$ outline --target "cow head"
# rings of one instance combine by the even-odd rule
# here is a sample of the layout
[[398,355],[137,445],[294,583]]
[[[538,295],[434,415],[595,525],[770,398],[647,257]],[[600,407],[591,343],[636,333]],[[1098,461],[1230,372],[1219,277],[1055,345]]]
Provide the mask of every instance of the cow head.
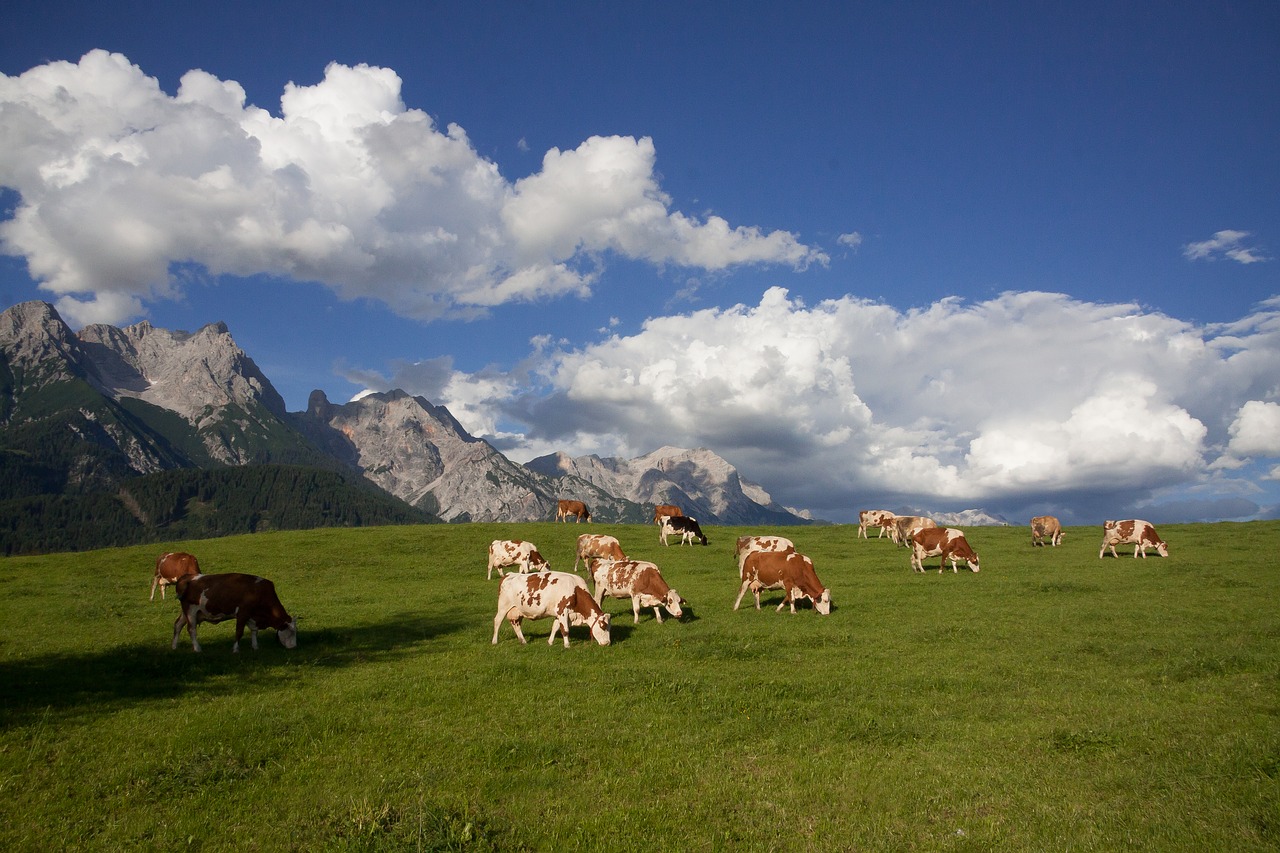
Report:
[[1161,541],[1155,545],[1158,554],[1162,557],[1169,557],[1169,552],[1167,542]]
[[590,629],[592,637],[599,645],[605,646],[610,645],[611,641],[610,628],[610,616],[608,613],[601,612],[593,614],[586,620]]
[[822,615],[829,615],[831,608],[831,598],[829,589],[824,589],[819,597],[813,601],[815,610]]
[[286,649],[292,649],[296,648],[297,636],[296,619],[290,618],[284,626],[277,629],[277,635],[280,642]]
[[672,616],[678,619],[682,617],[683,610],[681,606],[685,601],[674,589],[670,589],[664,602],[666,608]]

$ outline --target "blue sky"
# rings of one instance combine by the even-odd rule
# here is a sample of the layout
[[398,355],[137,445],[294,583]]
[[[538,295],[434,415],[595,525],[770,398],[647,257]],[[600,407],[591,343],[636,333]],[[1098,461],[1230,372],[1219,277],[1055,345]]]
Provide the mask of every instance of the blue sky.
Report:
[[430,398],[520,462],[553,450],[634,457],[663,445],[711,447],[785,503],[840,522],[871,506],[941,511],[979,506],[1021,522],[1027,512],[1055,512],[1073,524],[1134,515],[1157,521],[1276,516],[1280,492],[1280,7],[1273,3],[1068,3],[642,4],[215,4],[197,11],[159,3],[8,2],[0,32],[0,304],[48,299],[72,325],[139,322],[188,331],[221,319],[297,411],[317,387],[339,402],[367,388],[401,387]]

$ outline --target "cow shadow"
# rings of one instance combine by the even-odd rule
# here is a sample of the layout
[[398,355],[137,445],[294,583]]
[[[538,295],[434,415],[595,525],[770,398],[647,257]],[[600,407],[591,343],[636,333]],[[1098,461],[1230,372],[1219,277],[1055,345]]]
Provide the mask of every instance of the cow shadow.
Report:
[[456,615],[411,613],[396,614],[374,623],[351,626],[331,626],[308,631],[304,620],[300,620],[298,647],[288,651],[280,645],[273,630],[259,632],[259,651],[252,650],[247,629],[238,654],[231,653],[235,627],[230,624],[200,627],[202,653],[194,653],[185,629],[180,636],[177,649],[171,649],[168,631],[152,642],[113,646],[94,653],[53,654],[0,663],[0,729],[8,729],[51,714],[93,717],[149,702],[179,699],[188,695],[213,695],[240,690],[248,679],[264,684],[306,666],[341,667],[408,656],[433,639],[475,627]]

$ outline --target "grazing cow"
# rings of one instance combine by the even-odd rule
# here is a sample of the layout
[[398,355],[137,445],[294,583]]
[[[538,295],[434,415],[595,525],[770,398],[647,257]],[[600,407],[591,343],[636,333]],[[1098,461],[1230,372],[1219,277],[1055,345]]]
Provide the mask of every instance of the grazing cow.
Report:
[[740,572],[748,554],[758,551],[769,552],[782,552],[795,549],[793,542],[786,538],[778,536],[753,536],[749,535],[737,538],[735,550],[735,560]]
[[595,588],[594,600],[599,604],[605,596],[617,598],[630,598],[633,606],[634,620],[638,624],[641,607],[653,607],[656,620],[662,623],[661,608],[665,607],[674,618],[682,617],[681,605],[684,601],[676,590],[669,587],[656,565],[650,562],[631,560],[616,561],[609,559],[603,559],[597,562],[593,573]]
[[790,603],[791,613],[796,613],[795,603],[797,599],[807,598],[812,602],[815,610],[822,615],[829,615],[831,606],[830,591],[822,585],[817,576],[810,558],[792,550],[783,552],[752,552],[747,556],[741,571],[742,584],[733,610],[737,610],[744,595],[749,588],[754,594],[756,609],[760,610],[760,590],[781,588],[786,593],[777,610]]
[[528,644],[520,627],[524,618],[533,620],[550,617],[554,620],[548,643],[553,645],[557,631],[562,632],[565,648],[569,646],[569,629],[571,624],[586,624],[594,640],[601,645],[610,645],[610,618],[591,596],[583,579],[574,573],[547,571],[528,574],[508,574],[501,579],[492,643],[497,645],[499,629],[504,619],[509,622],[521,643]]
[[601,559],[626,560],[627,558],[622,549],[619,540],[612,536],[592,534],[582,534],[578,537],[577,544],[574,571],[577,571],[578,562],[582,561],[589,576],[593,571],[593,562]]
[[978,555],[974,552],[961,531],[953,528],[932,527],[920,529],[915,533],[912,548],[911,566],[918,572],[924,572],[923,559],[935,556],[941,556],[939,573],[943,572],[946,562],[950,560],[953,573],[957,573],[957,562],[964,561],[971,571],[976,572],[980,570]]
[[170,552],[160,555],[157,559],[153,580],[151,587],[150,600],[154,600],[154,594],[158,586],[164,599],[167,586],[173,584],[184,577],[200,575],[200,571],[197,559],[193,555],[183,552]]
[[571,515],[575,517],[575,524],[585,519],[589,524],[591,521],[591,515],[584,503],[580,501],[572,500],[558,500],[556,521],[566,521],[567,517]]
[[1032,518],[1030,522],[1033,546],[1043,547],[1046,538],[1053,547],[1057,547],[1061,542],[1063,535],[1060,522],[1056,517],[1047,515]]
[[880,527],[878,538],[883,538],[887,524],[896,517],[894,513],[886,510],[864,510],[859,512],[859,527],[857,536],[868,539],[867,528],[871,526]]
[[654,511],[654,515],[653,520],[655,524],[661,524],[661,520],[662,516],[677,517],[684,515],[679,507],[672,505],[656,505]]
[[1108,520],[1104,524],[1104,537],[1098,558],[1102,558],[1106,550],[1110,548],[1113,557],[1119,557],[1114,546],[1119,545],[1131,544],[1135,546],[1134,557],[1141,555],[1145,560],[1147,547],[1154,548],[1159,556],[1168,557],[1168,546],[1158,535],[1153,525],[1143,520],[1130,519],[1119,521]]
[[275,628],[281,644],[287,649],[295,649],[297,636],[296,621],[283,609],[271,580],[241,573],[199,575],[182,579],[176,585],[181,611],[174,625],[172,648],[176,650],[181,629],[186,625],[194,651],[201,652],[196,629],[200,622],[217,623],[234,618],[236,622],[235,640],[232,651],[238,653],[245,626],[249,626],[252,649],[258,650],[257,634],[260,629]]
[[893,542],[899,546],[910,547],[913,537],[918,530],[937,527],[937,523],[927,517],[913,516],[895,516],[892,521],[892,525],[888,528]]
[[522,573],[550,570],[550,566],[532,543],[520,540],[493,540],[489,548],[488,559],[488,572],[487,579],[491,579],[493,570],[498,569],[500,577],[504,575],[503,567],[517,566]]
[[704,546],[709,545],[709,540],[703,533],[695,518],[683,516],[677,516],[673,517],[665,516],[661,518],[660,541],[664,546],[668,545],[667,539],[668,535],[679,535],[681,539],[681,544],[691,544],[695,538]]

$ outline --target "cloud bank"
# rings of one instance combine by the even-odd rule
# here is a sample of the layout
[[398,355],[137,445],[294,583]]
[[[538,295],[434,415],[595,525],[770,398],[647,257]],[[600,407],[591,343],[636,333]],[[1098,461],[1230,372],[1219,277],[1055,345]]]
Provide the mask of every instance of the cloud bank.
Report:
[[786,232],[731,225],[720,217],[697,219],[674,210],[657,182],[655,148],[650,138],[592,137],[572,151],[547,151],[540,171],[512,183],[474,149],[464,130],[453,123],[441,130],[427,113],[404,106],[400,78],[391,69],[331,64],[315,86],[287,85],[277,115],[247,103],[243,87],[200,70],[188,71],[173,97],[122,55],[95,49],[77,63],[51,62],[0,82],[0,184],[19,193],[14,216],[0,224],[0,249],[26,260],[30,274],[57,297],[57,308],[75,324],[121,321],[141,313],[146,300],[174,296],[191,264],[215,276],[264,274],[326,284],[343,298],[371,297],[407,317],[475,316],[500,303],[589,293],[605,253],[711,271],[752,262],[806,267],[827,257]]
[[1245,265],[1271,260],[1257,249],[1245,246],[1243,241],[1251,236],[1251,232],[1234,230],[1219,230],[1208,240],[1189,243],[1183,247],[1183,256],[1189,260],[1212,260],[1223,257]]
[[860,507],[909,505],[951,510],[979,506],[1008,513],[1021,524],[1023,512],[1052,511],[1077,524],[1177,498],[1182,510],[1219,518],[1268,512],[1260,487],[1231,471],[1280,456],[1280,299],[1272,299],[1235,323],[1201,327],[1127,304],[1095,304],[1053,293],[1019,292],[972,304],[952,299],[910,312],[849,296],[809,306],[774,287],[756,303],[651,319],[635,335],[617,336],[577,349],[536,348],[525,365],[511,374],[472,374],[404,364],[394,376],[361,375],[360,381],[413,390],[416,371],[430,373],[429,397],[444,403],[466,424],[521,460],[556,449],[632,457],[666,444],[710,447],[730,459],[786,505],[808,508],[831,520],[850,520]]

